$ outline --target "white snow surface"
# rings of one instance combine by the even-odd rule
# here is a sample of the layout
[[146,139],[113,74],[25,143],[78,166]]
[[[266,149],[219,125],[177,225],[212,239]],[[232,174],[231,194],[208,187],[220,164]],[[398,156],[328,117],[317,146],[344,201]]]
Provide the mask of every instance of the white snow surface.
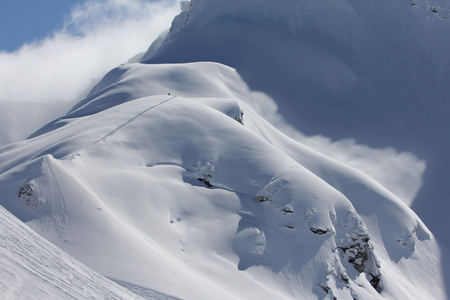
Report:
[[139,287],[133,291],[157,291],[161,295],[185,299],[386,299],[446,299],[445,263],[439,247],[433,235],[409,207],[388,190],[366,175],[307,147],[281,133],[251,109],[262,96],[252,91],[234,69],[217,63],[199,63],[150,65],[137,63],[123,65],[111,71],[93,90],[89,96],[66,115],[42,128],[29,139],[0,148],[0,204],[39,234],[92,269],[126,287]]
[[[448,120],[450,85],[448,81],[450,74],[450,0],[366,0],[276,0],[192,0],[191,11],[185,11],[175,18],[170,33],[158,40],[141,61],[149,63],[181,63],[203,61],[214,61],[235,68],[252,90],[262,91],[275,100],[281,114],[291,126],[308,136],[320,135],[332,141],[322,145],[315,139],[310,140],[295,133],[288,133],[303,143],[316,147],[320,146],[322,152],[339,159],[345,158],[353,165],[362,167],[370,160],[370,154],[365,161],[358,162],[359,151],[349,149],[350,159],[345,157],[345,148],[353,143],[340,140],[345,139],[377,149],[388,147],[398,152],[412,152],[418,159],[411,169],[404,167],[411,163],[401,159],[397,165],[390,165],[388,160],[379,163],[379,170],[370,165],[365,171],[373,171],[374,176],[383,179],[383,164],[386,173],[395,174],[398,166],[405,169],[398,178],[385,178],[383,184],[405,200],[420,216],[440,240],[450,248],[450,240],[446,229],[450,227],[449,177],[450,167],[447,157],[450,150],[450,128]],[[407,188],[399,191],[398,186],[403,179]]]
[[41,237],[0,206],[0,272],[1,276],[0,285],[0,294],[3,299],[133,299],[143,299],[88,268]]
[[[318,1],[196,0],[184,3],[169,32],[161,34],[141,60],[145,63],[127,63],[112,70],[94,87],[89,95],[63,116],[38,130],[27,140],[0,148],[0,205],[54,245],[45,242],[0,208],[2,218],[9,222],[13,237],[31,244],[37,252],[24,252],[8,243],[1,251],[18,250],[4,257],[5,267],[0,285],[8,286],[7,294],[30,295],[38,288],[39,298],[68,296],[66,274],[79,269],[78,277],[98,278],[75,260],[143,297],[166,299],[448,299],[450,256],[438,243],[439,239],[448,245],[448,202],[445,188],[450,168],[445,168],[449,134],[445,105],[449,89],[448,33],[449,1],[378,1],[328,0]],[[277,104],[283,117],[296,129],[337,139],[351,137],[370,146],[390,146],[400,151],[412,151],[427,162],[423,187],[412,187],[405,200],[363,172],[332,158],[332,146],[326,155],[290,137],[265,120],[277,120]],[[96,297],[100,292],[123,293],[123,298],[135,297],[100,276],[90,290],[76,298]],[[60,280],[54,285],[30,269],[35,264]],[[412,206],[431,223],[438,240],[407,204],[416,196]],[[20,270],[32,283],[27,290],[10,270]],[[38,258],[44,248],[55,256],[49,264]],[[420,176],[425,164],[408,157],[404,161],[415,163]],[[410,182],[420,185],[421,179],[412,173]]]

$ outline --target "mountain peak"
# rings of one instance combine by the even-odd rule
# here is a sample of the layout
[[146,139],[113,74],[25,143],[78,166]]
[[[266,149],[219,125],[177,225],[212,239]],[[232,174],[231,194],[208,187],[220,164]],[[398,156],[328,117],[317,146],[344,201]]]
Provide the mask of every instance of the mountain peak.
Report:
[[[412,206],[445,244],[450,247],[450,242],[440,223],[450,210],[447,199],[449,192],[445,179],[450,176],[450,167],[441,167],[450,147],[450,142],[443,137],[449,135],[446,98],[450,91],[447,80],[450,76],[450,61],[446,58],[450,43],[445,37],[449,34],[449,20],[450,0],[437,3],[429,0],[417,1],[353,1],[349,0],[301,1],[237,1],[193,0],[191,11],[180,14],[173,22],[172,31],[160,38],[143,58],[143,62],[152,64],[209,61],[219,62],[235,69],[252,90],[265,93],[275,101],[280,115],[292,126],[307,136],[324,136],[334,141],[350,139],[373,148],[392,148],[400,152],[410,152],[427,163],[422,184]],[[332,150],[326,154],[334,156]]]
[[[37,131],[27,140],[0,149],[0,204],[39,234],[94,270],[141,295],[168,295],[185,299],[414,299],[445,299],[448,282],[446,251],[418,215],[390,190],[363,172],[289,137],[266,120],[267,116],[287,120],[295,129],[337,138],[349,136],[373,145],[385,143],[398,149],[447,133],[447,126],[433,132],[437,124],[444,124],[441,103],[447,94],[448,59],[437,65],[434,58],[449,42],[437,43],[432,31],[448,32],[447,20],[427,7],[430,2],[392,1],[280,1],[197,0],[181,2],[182,12],[175,18],[171,29],[154,42],[140,63],[128,63],[113,69],[93,88],[89,95],[66,114]],[[431,144],[419,153],[429,160],[436,145]],[[438,204],[446,212],[446,201],[430,202],[431,212]],[[445,179],[425,182],[426,190]],[[446,241],[445,226],[435,235]],[[447,142],[442,141],[438,149],[447,150]]]

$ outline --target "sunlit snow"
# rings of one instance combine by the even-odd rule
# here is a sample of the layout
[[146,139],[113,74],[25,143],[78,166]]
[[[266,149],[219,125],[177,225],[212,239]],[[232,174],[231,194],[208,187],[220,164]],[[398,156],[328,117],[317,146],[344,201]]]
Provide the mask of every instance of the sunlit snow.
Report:
[[[166,299],[447,299],[449,255],[438,240],[445,240],[445,219],[436,236],[409,206],[420,188],[423,173],[430,161],[398,148],[371,149],[351,141],[330,142],[320,137],[307,137],[301,133],[302,125],[323,124],[316,129],[358,127],[343,117],[336,119],[335,109],[345,110],[345,96],[360,94],[371,80],[391,88],[389,80],[379,81],[392,69],[374,69],[375,54],[385,53],[383,49],[370,50],[368,56],[361,55],[367,46],[394,47],[381,37],[372,41],[378,31],[372,21],[388,20],[398,30],[391,18],[397,14],[408,24],[422,20],[417,26],[432,26],[425,22],[446,22],[445,7],[434,13],[429,2],[352,1],[242,1],[197,0],[181,2],[182,11],[167,34],[162,34],[143,57],[144,63],[126,63],[110,71],[89,94],[66,114],[36,131],[29,139],[0,148],[0,203],[8,212],[1,210],[2,216],[13,219],[10,212],[53,245],[42,241],[17,220],[17,237],[32,236],[28,240],[62,257],[64,268],[71,268],[70,255],[93,270],[83,269],[86,276],[95,271],[135,293],[124,294],[123,298],[141,297]],[[101,290],[128,293],[101,276]],[[12,254],[7,262],[13,267],[27,265],[22,258]],[[63,290],[51,295],[67,294],[67,280],[59,284],[45,283]],[[383,168],[369,163],[370,156],[391,167],[382,175]],[[36,286],[41,284],[42,275],[24,272]],[[308,97],[312,97],[315,108],[306,119],[303,110],[309,108]],[[393,65],[405,73],[405,60]],[[340,105],[326,102],[333,93]],[[366,132],[368,138],[378,139],[375,130]],[[14,279],[2,280],[0,284],[17,283]],[[19,288],[14,284],[8,293],[17,293]],[[408,86],[406,80],[398,80],[402,88]],[[381,93],[367,95],[372,101]],[[89,298],[91,287],[81,297]],[[345,48],[329,48],[345,43]],[[379,118],[383,112],[373,112]],[[365,92],[378,91],[373,87]]]

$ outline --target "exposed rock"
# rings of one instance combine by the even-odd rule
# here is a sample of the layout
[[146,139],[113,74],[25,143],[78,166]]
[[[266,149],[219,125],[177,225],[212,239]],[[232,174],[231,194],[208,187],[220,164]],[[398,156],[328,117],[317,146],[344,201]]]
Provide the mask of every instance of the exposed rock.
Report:
[[290,205],[286,205],[281,211],[282,212],[285,214],[290,214],[294,213],[294,211],[292,207]]
[[365,268],[365,264],[369,258],[369,256],[373,250],[373,246],[369,242],[369,238],[367,235],[363,234],[361,235],[354,235],[348,239],[343,245],[336,247],[340,250],[341,257],[346,258],[349,263],[351,263],[358,272],[363,272]]
[[421,240],[421,241],[430,239],[430,235],[424,230],[420,224],[417,224],[415,228],[410,232],[397,239],[398,242],[403,246],[410,252],[414,252],[416,243],[417,240]]
[[326,230],[318,228],[310,228],[310,232],[311,231],[315,234],[321,235],[326,234],[331,231],[329,230],[331,229],[326,229]]
[[256,195],[256,200],[257,198],[258,202],[271,202],[271,201],[268,197],[261,195]]
[[240,124],[244,125],[244,112],[242,110],[238,110],[240,111],[236,114],[234,119],[240,123]]
[[295,229],[293,226],[289,225],[283,225],[282,227],[290,229]]
[[208,174],[196,179],[206,184],[207,187],[213,187],[213,186],[210,181],[210,180],[212,177],[212,175],[208,175]]
[[198,181],[203,182],[208,187],[213,187],[211,180],[213,177],[214,172],[215,174],[213,163],[208,162],[204,165],[200,167],[199,165],[194,165],[196,174],[195,177]]
[[40,200],[36,194],[36,191],[34,185],[30,183],[28,183],[28,184],[20,189],[18,193],[18,198],[24,200],[25,200],[25,204],[35,209],[35,210],[39,210],[40,208],[44,203]]
[[370,284],[378,291],[376,292],[381,292],[381,287],[380,276],[382,275],[374,275],[370,273],[369,275],[373,278],[370,280]]

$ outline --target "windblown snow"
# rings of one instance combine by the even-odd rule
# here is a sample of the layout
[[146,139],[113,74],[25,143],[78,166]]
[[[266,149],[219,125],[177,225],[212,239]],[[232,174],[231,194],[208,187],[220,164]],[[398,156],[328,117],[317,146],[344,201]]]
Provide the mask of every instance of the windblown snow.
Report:
[[[446,20],[444,5],[439,13],[411,11],[429,3],[370,1],[365,5],[350,1],[270,1],[234,1],[197,0],[192,2],[182,1],[182,13],[175,19],[171,31],[153,44],[143,58],[146,63],[128,63],[111,70],[93,89],[89,95],[65,115],[38,130],[27,140],[0,148],[0,204],[54,246],[44,241],[3,210],[1,215],[7,222],[0,228],[13,231],[15,239],[25,239],[37,251],[30,254],[3,241],[1,251],[8,253],[0,286],[9,286],[8,293],[27,296],[38,287],[43,298],[79,293],[75,298],[90,298],[108,292],[121,298],[192,299],[447,299],[448,255],[427,227],[403,200],[368,175],[289,137],[267,121],[261,107],[279,107],[282,114],[290,107],[294,115],[312,88],[321,88],[326,98],[333,89],[340,95],[343,90],[362,91],[361,84],[373,58],[360,71],[340,56],[346,49],[333,50],[331,41],[344,41],[350,49],[360,50],[366,39],[358,24],[390,16],[391,11],[403,12],[402,18],[439,18],[439,22]],[[55,256],[48,265],[44,259],[36,261],[36,269],[46,268],[52,277],[33,271],[21,271],[34,285],[22,293],[14,270],[35,266],[27,260],[47,250]],[[288,80],[299,68],[300,57],[314,54],[323,59],[321,66],[304,65],[304,70]],[[314,17],[323,19],[325,14],[330,22],[311,32],[305,43],[301,42]],[[68,284],[74,269],[90,285],[83,290]],[[134,293],[128,292],[78,263],[75,259]],[[369,20],[360,20],[362,11],[368,13],[371,4],[376,8]],[[291,36],[297,36],[295,47],[286,47]],[[273,66],[291,59],[294,65]],[[281,43],[265,44],[271,38],[278,38]],[[205,35],[205,31],[217,34],[217,38]],[[287,73],[280,72],[280,68],[293,68]],[[292,84],[298,82],[298,95]],[[331,116],[327,109],[323,118]]]

